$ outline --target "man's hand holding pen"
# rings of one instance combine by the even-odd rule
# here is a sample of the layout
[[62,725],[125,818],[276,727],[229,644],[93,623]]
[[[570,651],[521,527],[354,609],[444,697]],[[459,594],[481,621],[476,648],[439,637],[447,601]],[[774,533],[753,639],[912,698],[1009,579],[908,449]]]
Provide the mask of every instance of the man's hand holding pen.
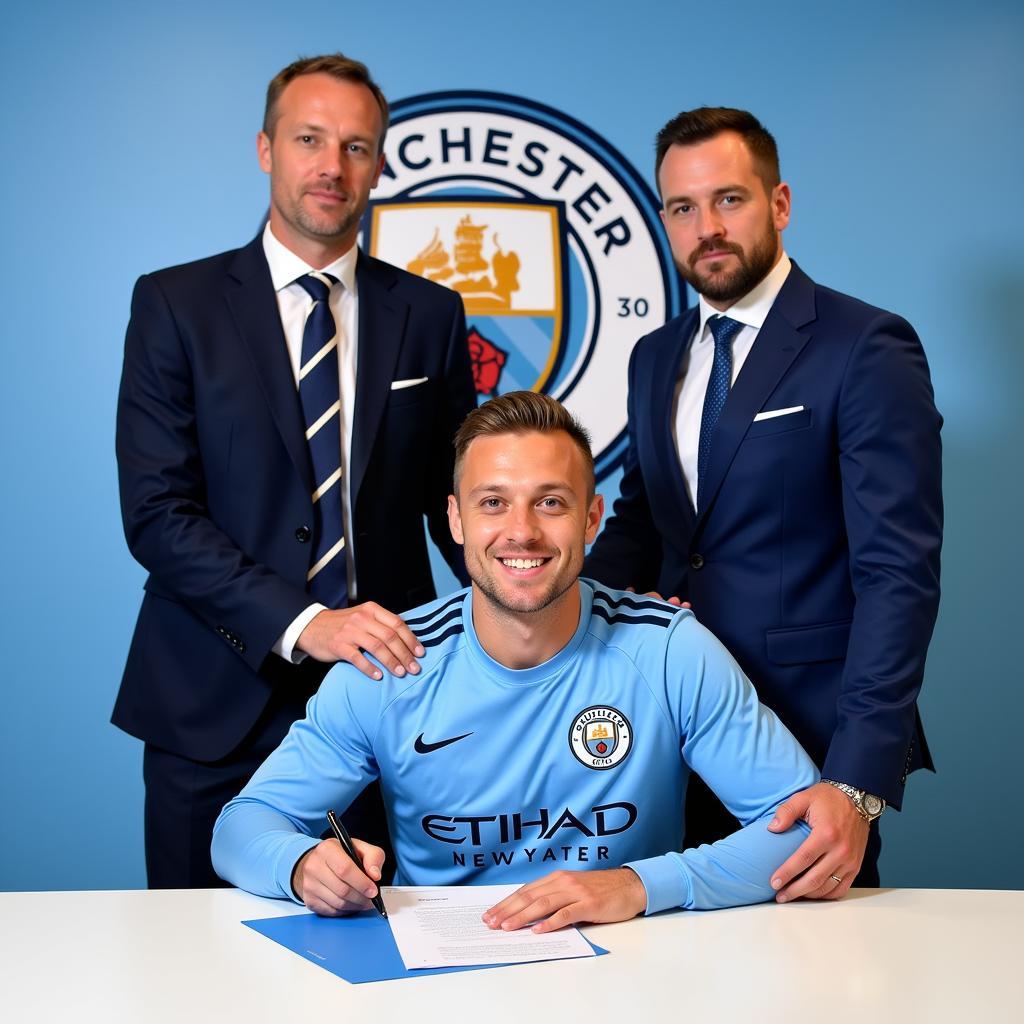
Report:
[[373,906],[372,899],[378,895],[378,883],[381,878],[385,855],[383,849],[358,840],[351,841],[357,855],[362,861],[362,867],[347,854],[338,839],[332,838],[323,841],[309,851],[297,862],[292,875],[292,887],[296,894],[309,909],[322,916],[338,916],[360,912]]

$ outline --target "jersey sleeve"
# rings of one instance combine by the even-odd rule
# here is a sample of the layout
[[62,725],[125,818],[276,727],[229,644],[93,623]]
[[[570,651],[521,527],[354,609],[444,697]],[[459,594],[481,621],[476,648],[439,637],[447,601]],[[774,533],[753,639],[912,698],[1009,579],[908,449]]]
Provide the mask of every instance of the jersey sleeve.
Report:
[[308,701],[306,718],[295,722],[279,747],[264,762],[238,796],[225,805],[214,827],[211,854],[214,868],[221,877],[235,885],[257,895],[298,900],[291,886],[291,873],[300,856],[320,842],[319,835],[327,827],[326,812],[330,808],[341,814],[368,783],[379,776],[372,743],[384,700],[384,684],[368,680],[349,665],[339,664],[328,674],[318,692]]
[[819,774],[807,754],[774,713],[760,703],[752,685],[724,646],[690,614],[680,614],[670,629],[659,674],[665,700],[679,727],[682,755],[689,766],[703,778],[743,827],[720,842],[627,864],[641,877],[648,895],[647,914],[678,906],[695,910],[757,903],[774,897],[770,876],[798,847],[810,831],[802,821],[781,835],[766,831],[777,806],[794,793],[818,782]]

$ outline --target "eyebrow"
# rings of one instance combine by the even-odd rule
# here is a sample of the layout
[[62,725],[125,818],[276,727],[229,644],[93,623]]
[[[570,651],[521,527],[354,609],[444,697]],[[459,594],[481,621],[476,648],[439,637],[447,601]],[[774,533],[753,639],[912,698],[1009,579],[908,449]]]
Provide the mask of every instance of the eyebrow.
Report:
[[[469,497],[486,492],[503,494],[515,488],[505,484],[497,483],[485,483],[473,488],[469,493]],[[544,482],[533,489],[536,494],[556,492],[572,493],[572,488],[567,482]]]
[[[310,122],[305,122],[295,126],[293,130],[299,133],[325,133],[329,130],[321,124]],[[365,133],[355,132],[345,136],[348,139],[362,141],[375,139],[374,135]]]
[[[750,194],[750,189],[744,186],[737,184],[732,184],[719,187],[713,190],[712,195],[716,197],[732,193],[737,193]],[[670,196],[663,201],[666,207],[673,203],[684,202],[694,202],[690,196],[685,195]]]

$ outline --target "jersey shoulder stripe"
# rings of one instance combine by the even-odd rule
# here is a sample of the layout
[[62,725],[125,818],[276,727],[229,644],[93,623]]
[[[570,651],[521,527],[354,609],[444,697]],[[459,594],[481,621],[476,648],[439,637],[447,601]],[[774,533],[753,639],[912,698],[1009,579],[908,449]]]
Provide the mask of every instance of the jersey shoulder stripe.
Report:
[[421,606],[413,611],[418,612],[425,608],[429,610],[424,613],[409,617],[403,616],[405,622],[410,628],[431,622],[436,616],[457,605],[460,607],[465,597],[464,589],[455,595],[429,605]]
[[465,631],[460,616],[459,620],[450,626],[443,632],[438,635],[425,639],[420,640],[421,645],[426,649],[437,646],[454,637],[463,634]]
[[612,624],[618,623],[640,625],[644,624],[660,626],[667,629],[672,623],[672,617],[637,614],[617,614],[595,603],[592,608],[592,616],[597,616]]
[[683,610],[681,607],[652,599],[632,596],[628,594],[620,594],[616,597],[611,593],[595,588],[594,593],[594,599],[595,603],[599,601],[611,609],[625,608],[639,611],[646,610],[674,615]]
[[432,619],[429,623],[413,630],[422,643],[424,638],[431,635],[450,622],[455,621],[461,626],[463,612],[461,605],[451,609],[446,613]]
[[467,591],[463,590],[432,603],[413,610],[413,614],[409,617],[403,616],[406,625],[410,627],[424,649],[436,648],[464,632],[463,619],[463,608]]

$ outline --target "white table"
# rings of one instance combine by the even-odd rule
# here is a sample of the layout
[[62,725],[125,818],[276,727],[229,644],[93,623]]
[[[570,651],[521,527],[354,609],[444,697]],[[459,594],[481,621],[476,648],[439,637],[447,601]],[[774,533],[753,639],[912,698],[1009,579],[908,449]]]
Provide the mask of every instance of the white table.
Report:
[[840,903],[773,904],[709,913],[677,913],[585,930],[610,956],[352,986],[240,924],[240,920],[306,911],[232,890],[0,893],[0,1017],[5,1023],[95,1021],[158,1024],[165,1021],[280,1022],[307,1020],[363,1023],[401,1021],[405,1024],[515,1021],[519,1024],[569,1019],[585,1024],[641,1024],[645,1021],[712,1022],[952,1022],[974,1024],[1024,1020],[1024,891],[856,890]]

